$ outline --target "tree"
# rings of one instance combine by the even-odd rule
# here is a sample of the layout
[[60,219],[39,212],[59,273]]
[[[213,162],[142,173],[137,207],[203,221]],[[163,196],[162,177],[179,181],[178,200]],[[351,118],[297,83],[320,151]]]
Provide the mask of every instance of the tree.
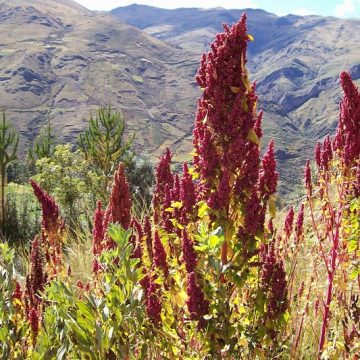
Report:
[[103,179],[100,190],[105,193],[112,179],[112,175],[120,162],[124,162],[125,169],[133,159],[134,154],[132,148],[134,136],[131,136],[124,142],[125,121],[121,114],[117,111],[113,111],[110,105],[107,107],[101,107],[96,113],[95,119],[91,116],[88,129],[84,133],[80,135],[79,142],[79,146],[83,154],[85,159]]
[[7,166],[18,157],[16,154],[19,140],[19,136],[17,132],[6,120],[5,111],[3,111],[2,121],[0,124],[0,167],[1,189],[0,195],[1,197],[1,224],[3,228],[5,220],[5,194],[6,178],[6,174]]
[[29,149],[28,156],[31,161],[34,162],[39,159],[46,158],[44,157],[50,158],[54,154],[55,144],[55,140],[52,127],[50,121],[46,124],[46,127],[41,129],[37,137],[36,137],[32,148]]

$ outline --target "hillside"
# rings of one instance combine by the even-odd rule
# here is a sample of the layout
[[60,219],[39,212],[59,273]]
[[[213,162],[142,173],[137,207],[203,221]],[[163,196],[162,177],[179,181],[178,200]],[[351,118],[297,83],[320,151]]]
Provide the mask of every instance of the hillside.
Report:
[[[309,16],[304,17],[292,15],[281,17],[259,10],[247,9],[249,33],[254,36],[255,41],[249,45],[249,66],[252,79],[257,81],[257,87],[260,97],[259,107],[265,110],[264,128],[267,135],[275,138],[278,149],[277,155],[282,173],[287,179],[287,184],[296,178],[302,170],[298,166],[304,164],[306,157],[311,155],[315,141],[334,131],[337,120],[338,105],[341,94],[338,78],[339,73],[344,69],[348,70],[354,80],[360,79],[360,55],[358,49],[360,26],[360,19],[339,19],[331,17]],[[206,10],[193,8],[167,10],[146,6],[133,5],[112,10],[112,13],[120,19],[162,40],[200,56],[202,52],[206,51],[215,34],[221,30],[221,23],[235,23],[244,10],[227,10],[219,8]]]
[[[8,119],[15,123],[21,134],[21,151],[30,142],[44,123],[50,119],[60,140],[75,142],[93,111],[101,105],[111,104],[124,112],[130,132],[136,132],[136,147],[157,157],[168,145],[176,154],[175,160],[180,162],[188,157],[192,148],[191,137],[197,98],[201,93],[194,80],[201,53],[205,51],[223,22],[232,23],[238,19],[243,10],[204,9],[188,9],[168,10],[136,5],[115,9],[111,14],[92,12],[70,0],[0,0],[0,107],[7,109]],[[252,80],[257,80],[260,97],[259,108],[265,110],[264,124],[265,146],[271,136],[276,140],[278,162],[283,181],[281,191],[286,192],[292,189],[301,172],[306,158],[311,155],[314,142],[333,130],[337,119],[336,111],[341,94],[337,76],[342,69],[349,69],[354,79],[360,78],[360,54],[356,51],[360,20],[343,20],[332,18],[288,16],[280,18],[261,10],[248,9],[249,31],[256,38],[249,48],[249,66]]]
[[[195,58],[183,56],[183,52],[133,27],[119,21],[109,14],[92,12],[69,0],[58,1],[48,0],[0,0],[0,108],[4,107],[7,111],[8,119],[15,123],[22,135],[21,148],[34,137],[40,127],[49,119],[55,127],[57,136],[62,140],[75,141],[80,131],[85,127],[91,111],[102,105],[111,104],[123,110],[128,122],[128,130],[137,133],[137,146],[150,152],[161,152],[164,146],[178,143],[182,146],[181,140],[190,134],[190,125],[193,121],[193,105],[198,94],[194,84],[193,77],[197,65]],[[179,152],[184,153],[188,152],[189,148]]]

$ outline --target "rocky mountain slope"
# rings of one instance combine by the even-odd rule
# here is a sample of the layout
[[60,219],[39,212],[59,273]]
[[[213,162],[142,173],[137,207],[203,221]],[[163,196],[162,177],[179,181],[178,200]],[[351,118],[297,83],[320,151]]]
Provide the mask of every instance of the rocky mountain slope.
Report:
[[110,14],[92,12],[69,0],[0,0],[0,108],[5,107],[8,119],[15,123],[21,133],[22,147],[31,140],[45,122],[50,119],[60,140],[75,141],[79,133],[86,125],[92,111],[102,105],[110,104],[123,110],[128,122],[128,131],[137,133],[137,146],[152,153],[160,153],[166,145],[174,145],[180,148],[178,153],[185,154],[190,151],[190,142],[182,141],[190,136],[193,119],[193,108],[198,92],[193,81],[197,59],[193,56],[184,56],[182,51],[118,20]]
[[[0,108],[5,107],[9,118],[21,132],[22,150],[46,121],[51,120],[59,139],[74,142],[86,125],[91,113],[99,106],[110,104],[123,111],[127,119],[128,131],[136,133],[136,147],[157,157],[167,145],[175,151],[177,162],[189,157],[196,101],[200,93],[194,79],[201,53],[206,49],[223,22],[230,23],[237,21],[242,11],[218,9],[207,10],[197,9],[166,10],[143,6],[132,6],[116,9],[110,14],[89,11],[71,0],[0,0]],[[292,191],[307,156],[311,156],[314,141],[332,131],[337,118],[337,105],[341,95],[337,77],[341,69],[350,69],[355,80],[360,78],[360,55],[356,48],[359,37],[360,20],[343,20],[332,18],[287,16],[281,18],[261,10],[248,10],[249,32],[256,38],[249,48],[249,65],[252,79],[257,80],[260,99],[259,108],[264,109],[265,145],[270,137],[275,138],[280,171],[283,179],[282,192]]]
[[[319,139],[334,131],[338,115],[338,105],[341,95],[338,79],[339,73],[343,70],[349,70],[354,80],[360,79],[360,55],[359,51],[360,29],[360,19],[340,19],[331,17],[309,16],[304,17],[292,15],[281,17],[259,10],[247,9],[249,34],[254,35],[255,41],[249,45],[249,66],[252,79],[257,81],[257,87],[260,97],[259,107],[265,110],[264,126],[266,134],[276,140],[278,150],[277,155],[282,172],[287,181],[286,187],[300,177],[305,158],[312,155],[314,143]],[[167,10],[146,6],[132,5],[113,10],[112,13],[120,19],[150,34],[175,46],[198,55],[207,50],[215,34],[220,31],[223,23],[232,24],[238,20],[243,10],[208,9],[185,9]]]

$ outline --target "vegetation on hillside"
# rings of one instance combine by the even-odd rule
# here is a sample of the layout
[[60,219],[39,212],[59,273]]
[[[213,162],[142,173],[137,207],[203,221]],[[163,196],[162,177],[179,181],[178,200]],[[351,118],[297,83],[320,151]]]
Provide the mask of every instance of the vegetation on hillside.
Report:
[[[108,149],[122,142],[123,126],[118,127],[119,143],[108,145],[112,140],[106,124],[100,129],[101,118],[110,120],[117,116],[106,109],[99,113],[99,121],[93,120],[87,133],[82,137],[80,150],[73,152],[69,145],[57,145],[51,155],[36,161],[36,174],[31,181],[31,187],[41,207],[41,229],[32,241],[28,262],[20,267],[16,260],[22,256],[6,243],[0,245],[0,356],[5,359],[338,359],[357,359],[360,351],[360,216],[360,93],[346,71],[339,77],[344,92],[335,139],[328,138],[316,147],[315,162],[307,161],[304,172],[304,199],[289,208],[284,217],[276,213],[276,194],[279,177],[276,170],[275,145],[272,140],[261,157],[262,112],[257,112],[256,86],[251,82],[246,68],[247,44],[253,37],[247,33],[245,14],[239,22],[217,35],[209,53],[203,56],[196,79],[204,93],[198,102],[193,141],[193,164],[184,163],[182,172],[174,173],[171,166],[172,154],[168,148],[156,167],[151,207],[139,211],[126,176],[131,164],[122,161],[132,142],[113,153]],[[97,186],[115,169],[110,191],[103,185],[100,193]],[[74,252],[80,244],[92,254],[86,262],[88,253]],[[140,170],[135,178],[145,177]]]

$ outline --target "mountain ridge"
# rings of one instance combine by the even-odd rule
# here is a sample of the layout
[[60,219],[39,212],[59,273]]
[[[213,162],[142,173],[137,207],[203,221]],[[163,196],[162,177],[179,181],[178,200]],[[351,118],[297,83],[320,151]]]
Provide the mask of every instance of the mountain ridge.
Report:
[[[221,23],[235,23],[243,10],[232,11],[220,9],[182,9],[182,17],[174,10],[149,9],[156,15],[145,14],[141,5],[114,10],[110,13],[90,11],[70,0],[55,1],[35,0],[0,0],[0,106],[7,109],[9,119],[15,123],[22,136],[22,149],[31,141],[44,123],[50,120],[61,140],[75,142],[78,135],[86,126],[91,113],[101,105],[110,104],[125,113],[128,133],[137,132],[136,143],[137,151],[148,151],[155,159],[168,145],[174,151],[176,163],[188,160],[192,149],[192,134],[197,98],[202,94],[194,79],[202,52],[207,50],[216,33],[221,31]],[[255,41],[249,44],[249,66],[251,80],[256,80],[260,100],[258,108],[265,111],[263,126],[265,135],[264,148],[272,137],[276,142],[278,165],[283,181],[281,192],[290,192],[301,177],[302,168],[307,157],[311,156],[315,141],[333,131],[337,118],[338,103],[341,96],[338,75],[342,69],[349,68],[356,79],[360,78],[360,57],[355,50],[360,31],[360,21],[312,16],[306,17],[294,16],[278,17],[265,11],[248,9],[249,34],[254,35]]]

